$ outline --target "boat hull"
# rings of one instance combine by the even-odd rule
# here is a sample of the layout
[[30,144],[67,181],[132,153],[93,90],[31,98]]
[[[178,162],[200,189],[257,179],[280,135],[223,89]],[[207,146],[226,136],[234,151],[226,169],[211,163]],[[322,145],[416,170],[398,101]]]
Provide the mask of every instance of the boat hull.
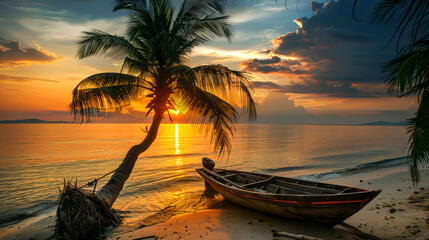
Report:
[[197,171],[213,189],[227,199],[236,204],[241,206],[259,211],[268,213],[282,217],[295,219],[316,221],[327,225],[332,226],[343,221],[358,211],[362,208],[378,195],[382,191],[367,191],[339,194],[302,195],[288,194],[273,194],[261,193],[237,188],[233,186],[229,186],[214,179],[210,175],[210,170],[204,169],[197,169]]

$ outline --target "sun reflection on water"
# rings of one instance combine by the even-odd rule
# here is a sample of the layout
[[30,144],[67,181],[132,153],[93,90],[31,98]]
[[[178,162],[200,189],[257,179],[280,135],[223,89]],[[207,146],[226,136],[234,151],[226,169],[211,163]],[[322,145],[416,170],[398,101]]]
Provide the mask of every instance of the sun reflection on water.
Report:
[[[175,154],[178,155],[179,155],[176,159],[176,166],[183,166],[183,164],[182,159],[180,155],[180,151],[179,146],[180,146],[179,137],[179,127],[177,122],[175,125]],[[177,170],[180,171],[181,173],[181,170]]]

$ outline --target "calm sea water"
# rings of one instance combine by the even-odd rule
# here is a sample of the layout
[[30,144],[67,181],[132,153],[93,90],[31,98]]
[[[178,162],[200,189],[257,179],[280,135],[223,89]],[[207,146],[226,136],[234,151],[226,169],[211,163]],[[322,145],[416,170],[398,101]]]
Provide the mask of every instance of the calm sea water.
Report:
[[[55,204],[59,187],[65,178],[75,178],[82,185],[116,168],[129,148],[143,139],[146,134],[141,130],[145,124],[93,124],[85,125],[63,124],[2,124],[0,128],[0,221],[22,212],[30,213]],[[313,179],[324,179],[390,165],[403,163],[407,141],[406,131],[404,127],[390,126],[270,125],[237,125],[231,157],[217,160],[217,166],[234,169]],[[129,180],[114,207],[121,210],[130,211],[125,221],[125,226],[134,227],[137,220],[150,215],[170,205],[193,199],[203,191],[202,179],[198,176],[194,169],[201,166],[201,158],[206,156],[217,159],[209,142],[194,125],[180,124],[164,124],[160,129],[158,137],[149,150],[141,155]],[[107,177],[99,186],[109,179]]]

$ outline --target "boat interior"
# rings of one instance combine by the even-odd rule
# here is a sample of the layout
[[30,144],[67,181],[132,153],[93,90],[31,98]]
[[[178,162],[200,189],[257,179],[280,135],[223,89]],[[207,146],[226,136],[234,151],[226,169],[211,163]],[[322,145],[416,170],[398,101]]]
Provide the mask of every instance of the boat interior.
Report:
[[295,179],[254,173],[250,173],[231,170],[218,169],[213,171],[202,168],[205,172],[216,180],[228,186],[233,186],[242,189],[269,194],[290,194],[305,195],[328,194],[341,194],[346,193],[361,192],[366,190],[361,189],[336,185],[318,182]]

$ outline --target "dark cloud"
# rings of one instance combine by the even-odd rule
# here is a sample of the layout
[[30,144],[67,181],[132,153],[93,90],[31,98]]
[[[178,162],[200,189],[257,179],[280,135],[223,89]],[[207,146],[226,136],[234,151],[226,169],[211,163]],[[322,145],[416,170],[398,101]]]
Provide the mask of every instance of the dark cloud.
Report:
[[351,82],[320,81],[306,78],[302,78],[303,81],[299,83],[293,82],[287,85],[280,85],[276,83],[268,81],[256,81],[252,82],[252,86],[256,89],[266,89],[271,90],[277,92],[287,93],[326,94],[327,96],[341,98],[376,98],[387,95],[383,92],[377,91],[368,92],[364,91],[358,91],[357,88],[352,86]]
[[347,30],[331,28],[326,31],[335,39],[346,42],[352,42],[360,44],[373,41],[374,39],[371,35],[353,32]]
[[53,54],[41,49],[29,48],[22,48],[18,41],[8,41],[4,39],[0,38],[0,67],[16,67],[35,64],[47,63],[51,63],[57,61],[62,58],[56,56]]
[[352,86],[350,82],[334,83],[329,82],[325,81],[305,81],[302,83],[293,83],[289,85],[284,86],[282,90],[283,92],[294,93],[305,93],[328,94],[341,94],[349,96],[350,95],[355,95],[358,93],[357,89]]
[[323,9],[324,5],[324,3],[320,2],[311,1],[310,3],[312,12],[316,12],[316,13]]
[[11,81],[24,83],[27,82],[32,82],[36,81],[43,82],[57,83],[60,81],[54,80],[44,79],[28,77],[22,77],[14,76],[4,75],[0,74],[0,81]]
[[306,28],[306,23],[310,20],[306,17],[298,18],[293,21],[298,24],[299,28],[294,32],[289,32],[274,39],[272,41],[274,44],[274,48],[272,52],[277,54],[286,55],[294,55],[295,52],[299,50],[307,50],[319,44],[319,42],[315,41],[314,37],[309,34],[307,29],[305,32],[304,28]]
[[279,57],[275,56],[270,59],[264,59],[260,60],[256,59],[250,60],[253,61],[255,63],[263,65],[276,63],[280,63],[282,61]]
[[[272,40],[274,47],[271,53],[281,57],[295,57],[305,68],[306,72],[305,79],[301,78],[302,82],[296,82],[276,89],[279,91],[294,93],[318,93],[329,94],[333,97],[371,97],[385,94],[375,90],[381,83],[381,67],[384,62],[393,58],[396,54],[394,46],[383,48],[391,36],[394,29],[394,25],[371,25],[367,22],[356,22],[350,12],[354,1],[338,1],[327,7],[322,7],[323,3],[311,2],[312,10],[318,10],[316,14],[310,18],[304,17],[294,19],[298,26],[296,31],[283,34]],[[282,72],[283,69],[274,69],[279,63],[263,64],[254,60],[250,60],[242,64],[247,70],[262,73]],[[369,15],[375,3],[368,0],[362,0],[361,6],[356,13],[360,16]],[[364,92],[358,91],[354,85],[366,83],[369,88]],[[263,85],[267,89],[268,84]],[[320,8],[325,8],[321,12]],[[294,69],[304,69],[298,67]],[[288,72],[285,68],[283,72]]]
[[360,90],[351,83],[351,81],[346,82],[344,81],[321,81],[307,77],[300,77],[301,82],[297,82],[293,81],[289,84],[285,85],[281,85],[270,81],[256,81],[252,82],[253,88],[258,89],[267,89],[275,92],[290,93],[322,94],[324,94],[329,97],[342,98],[377,98],[382,97],[387,95],[383,87],[378,86],[374,86],[374,88],[368,89]]
[[[295,32],[289,32],[274,39],[273,40],[274,46],[273,53],[283,55],[288,55],[312,57],[318,53],[314,51],[328,49],[332,51],[337,49],[342,50],[346,47],[350,49],[344,53],[336,52],[337,55],[347,54],[357,48],[361,48],[366,47],[365,44],[375,40],[375,34],[374,30],[375,26],[371,27],[366,23],[355,22],[349,15],[350,19],[346,16],[342,17],[347,19],[340,19],[342,15],[335,17],[335,10],[339,11],[338,7],[334,7],[326,11],[322,12],[310,18],[304,17],[295,19],[294,21],[299,26]],[[386,35],[382,38],[386,40]],[[349,25],[345,24],[350,21]],[[381,51],[381,47],[377,50]],[[348,45],[352,43],[353,45]]]
[[265,54],[267,54],[271,52],[273,50],[271,49],[266,48],[266,50],[265,48],[262,52],[261,50],[260,53]]
[[253,81],[252,84],[253,88],[268,89],[280,89],[283,88],[279,85],[273,82],[267,81]]
[[302,74],[306,72],[298,67],[302,66],[299,61],[295,60],[283,60],[276,56],[275,56],[270,59],[254,59],[245,61],[239,64],[243,71],[269,74],[273,73],[288,74]]

